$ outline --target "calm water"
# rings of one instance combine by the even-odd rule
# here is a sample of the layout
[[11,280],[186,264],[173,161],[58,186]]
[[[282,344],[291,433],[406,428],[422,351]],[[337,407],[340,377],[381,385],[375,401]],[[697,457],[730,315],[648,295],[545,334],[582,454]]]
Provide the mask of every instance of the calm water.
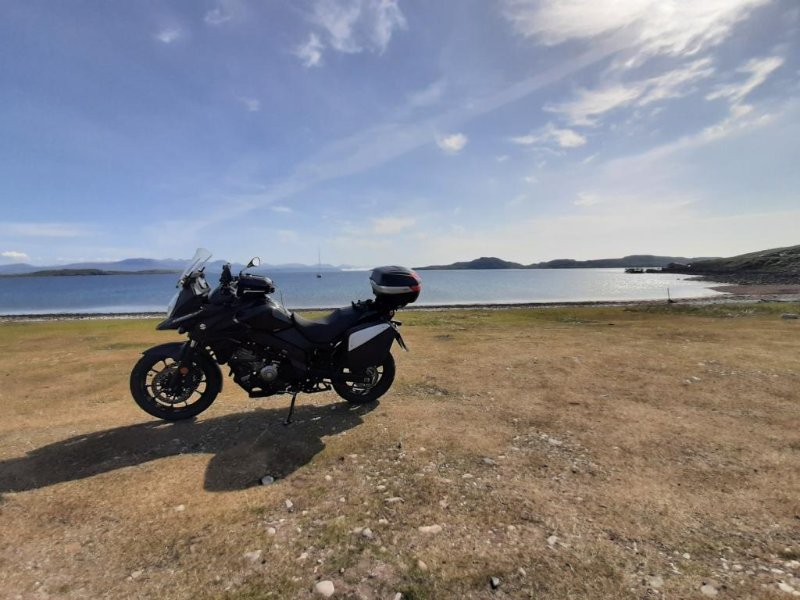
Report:
[[[685,280],[685,276],[669,274],[626,274],[620,269],[564,269],[560,270],[485,270],[463,271],[422,271],[423,289],[417,305],[430,305],[586,301],[644,300],[666,299],[668,287],[672,298],[715,297],[718,293],[708,289],[709,283]],[[164,311],[175,290],[176,275],[137,275],[0,278],[0,314],[95,313],[108,313]],[[347,305],[353,300],[370,298],[369,271],[323,273],[323,278],[317,279],[313,273],[275,272],[273,279],[288,308],[333,307]],[[209,274],[209,281],[216,281],[218,275]]]

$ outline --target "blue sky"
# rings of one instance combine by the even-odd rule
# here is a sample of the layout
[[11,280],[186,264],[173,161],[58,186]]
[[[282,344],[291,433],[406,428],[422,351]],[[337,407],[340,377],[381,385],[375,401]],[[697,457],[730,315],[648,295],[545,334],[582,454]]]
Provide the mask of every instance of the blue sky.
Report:
[[380,263],[431,264],[491,255],[525,263],[562,257],[585,259],[639,253],[721,256],[800,242],[800,5],[794,0],[520,0],[437,2],[395,0],[202,0],[141,2],[0,0],[0,261],[45,264],[131,257],[188,257],[202,244],[220,258],[240,260],[258,254],[265,262],[315,262],[318,246],[325,262],[370,266]]

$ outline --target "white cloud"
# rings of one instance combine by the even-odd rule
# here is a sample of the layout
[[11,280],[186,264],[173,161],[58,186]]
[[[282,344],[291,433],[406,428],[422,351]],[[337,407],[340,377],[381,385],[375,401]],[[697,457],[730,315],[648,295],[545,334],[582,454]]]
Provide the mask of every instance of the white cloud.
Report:
[[515,207],[521,205],[526,202],[528,198],[527,194],[519,194],[507,202],[506,206],[510,208]]
[[271,206],[269,208],[273,211],[277,213],[282,213],[286,214],[291,213],[293,212],[291,208],[286,206],[280,205],[270,205]]
[[247,97],[240,97],[239,100],[245,107],[249,112],[258,112],[261,108],[261,104],[259,100],[255,98]]
[[221,7],[217,7],[210,10],[205,14],[204,20],[207,24],[212,25],[220,25],[230,20],[231,20],[232,16],[224,11]]
[[523,181],[530,184],[535,184],[539,182],[539,180],[536,176],[532,175],[527,176],[523,177]]
[[721,42],[728,37],[736,24],[747,17],[754,8],[766,4],[771,0],[594,0],[590,2],[583,0],[505,0],[503,12],[518,33],[547,45],[556,45],[572,40],[588,40],[602,36],[620,35],[628,39],[628,46],[636,53],[632,62],[656,55],[683,56],[694,55]]
[[446,88],[446,84],[445,80],[441,79],[432,83],[428,86],[422,89],[408,95],[408,104],[414,108],[429,106],[437,103],[443,95]]
[[414,218],[408,217],[401,217],[388,216],[373,219],[372,233],[378,235],[389,235],[398,233],[415,225],[416,221]]
[[577,199],[573,203],[574,205],[582,207],[588,207],[596,205],[600,203],[600,201],[596,195],[584,192],[580,192]]
[[307,42],[304,43],[295,48],[294,53],[298,58],[300,58],[306,68],[315,67],[321,65],[323,45],[316,34],[311,33]]
[[561,129],[556,127],[551,123],[549,123],[537,133],[532,133],[524,136],[512,137],[510,141],[520,145],[533,145],[540,144],[555,143],[562,148],[573,148],[585,145],[587,141],[585,137],[574,131],[569,129]]
[[26,222],[11,222],[9,223],[0,223],[0,234],[11,236],[38,238],[71,238],[84,236],[89,234],[86,228],[82,226],[65,223],[60,223],[46,222],[42,223]]
[[496,156],[495,159],[498,163],[502,163],[507,161],[510,157],[507,155],[498,155],[500,156]]
[[455,154],[461,151],[468,143],[468,139],[466,135],[462,133],[456,133],[445,136],[437,137],[437,144],[445,153]]
[[5,251],[0,253],[0,257],[10,259],[13,261],[19,261],[28,260],[29,256],[24,252],[12,251]]
[[159,41],[166,44],[170,44],[176,41],[182,37],[183,33],[180,29],[176,28],[165,28],[155,33],[155,38]]
[[707,101],[722,98],[728,99],[733,105],[739,102],[757,87],[764,83],[771,73],[778,68],[784,63],[784,58],[776,56],[759,59],[752,59],[736,71],[750,75],[743,82],[719,86],[706,96]]
[[659,101],[684,96],[693,90],[691,84],[711,76],[714,72],[711,59],[705,58],[687,64],[658,76],[627,83],[618,83],[594,90],[580,90],[576,98],[561,104],[546,106],[546,110],[562,115],[571,124],[577,126],[591,126],[596,125],[599,117],[616,109],[631,105],[644,106]]
[[406,28],[406,21],[398,5],[396,0],[318,0],[315,6],[312,20],[325,34],[327,43],[335,50],[346,53],[357,53],[366,50],[382,53],[386,50],[394,30]]

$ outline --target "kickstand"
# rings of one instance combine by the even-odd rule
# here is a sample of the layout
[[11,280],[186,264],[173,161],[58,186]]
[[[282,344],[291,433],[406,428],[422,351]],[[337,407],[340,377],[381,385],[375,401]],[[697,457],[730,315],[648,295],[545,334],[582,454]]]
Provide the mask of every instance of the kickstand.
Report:
[[296,398],[297,396],[297,392],[293,392],[289,411],[285,421],[284,422],[285,427],[292,423],[292,417],[295,405]]

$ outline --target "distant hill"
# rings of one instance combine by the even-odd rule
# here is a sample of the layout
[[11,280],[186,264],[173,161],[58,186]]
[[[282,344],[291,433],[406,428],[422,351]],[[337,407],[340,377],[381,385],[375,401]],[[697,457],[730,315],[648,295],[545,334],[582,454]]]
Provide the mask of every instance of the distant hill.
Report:
[[523,264],[507,261],[494,257],[482,257],[471,261],[453,263],[449,265],[440,265],[421,267],[415,268],[418,270],[451,270],[474,269],[517,269],[526,268]]
[[694,261],[690,264],[673,264],[666,267],[669,272],[698,275],[705,279],[735,283],[800,283],[800,245],[778,248],[748,253],[728,258],[720,258]]
[[142,275],[165,274],[171,274],[180,273],[180,271],[159,269],[150,269],[138,271],[110,271],[98,269],[48,269],[22,273],[12,273],[0,274],[0,277],[48,277],[59,276],[97,276],[120,275]]
[[503,260],[495,257],[483,257],[470,261],[453,263],[448,265],[441,265],[421,267],[417,267],[417,270],[449,270],[472,269],[554,269],[577,268],[617,268],[640,267],[648,268],[665,267],[671,263],[689,264],[704,259],[668,256],[642,255],[630,255],[622,258],[586,260],[582,261],[570,259],[559,259],[527,265]]

